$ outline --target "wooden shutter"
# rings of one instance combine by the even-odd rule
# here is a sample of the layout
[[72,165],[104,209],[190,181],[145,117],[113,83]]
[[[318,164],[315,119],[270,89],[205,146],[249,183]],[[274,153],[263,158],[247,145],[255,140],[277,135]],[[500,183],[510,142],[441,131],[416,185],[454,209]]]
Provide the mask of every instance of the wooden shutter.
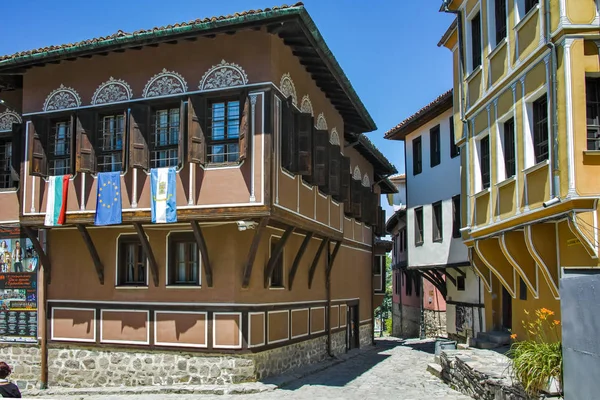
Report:
[[178,140],[178,166],[182,166],[185,161],[185,143],[187,124],[187,108],[188,104],[187,99],[182,99],[180,103],[179,125]]
[[339,145],[329,144],[329,179],[328,186],[329,192],[336,200],[340,200],[340,190],[341,168],[340,170],[341,155],[339,151]]
[[312,115],[308,113],[295,113],[295,119],[296,125],[295,132],[297,136],[297,173],[304,176],[312,176],[312,142],[313,120]]
[[76,139],[76,171],[79,172],[94,173],[96,170],[96,160],[94,146],[94,138],[95,134],[94,130],[95,122],[95,115],[93,111],[87,110],[82,110],[77,113],[76,129],[75,133]]
[[188,161],[192,163],[201,164],[206,164],[206,138],[204,132],[206,124],[206,99],[198,96],[191,96],[188,100],[188,112],[187,116],[188,124]]
[[340,201],[343,201],[345,205],[344,207],[346,212],[350,213],[351,209],[350,194],[350,185],[352,178],[350,172],[350,158],[348,157],[341,156],[341,162],[340,197]]
[[328,132],[325,130],[315,130],[313,132],[313,160],[312,183],[320,188],[327,193],[328,179]]
[[13,180],[18,181],[20,180],[21,167],[22,157],[22,151],[23,129],[23,124],[12,123],[12,144],[11,164],[12,174]]
[[30,175],[35,176],[46,177],[48,174],[48,163],[46,149],[46,145],[49,132],[49,121],[43,117],[33,117],[29,124],[28,141],[28,146],[29,171]]
[[282,119],[281,141],[280,149],[281,153],[281,166],[292,173],[297,173],[298,168],[297,168],[296,145],[297,138],[295,132],[295,114],[293,110],[292,97],[289,97],[288,99],[282,102],[282,111],[281,115]]
[[362,219],[367,225],[371,223],[371,203],[372,197],[370,188],[361,185],[362,196],[361,207],[361,213]]
[[129,130],[130,152],[130,163],[133,168],[149,169],[149,154],[148,137],[151,126],[150,121],[150,107],[146,105],[132,105],[129,114]]
[[239,161],[242,161],[246,159],[248,150],[248,145],[250,138],[250,121],[251,123],[250,99],[247,91],[243,91],[240,101],[241,113],[240,117],[239,136]]
[[371,195],[372,198],[371,203],[371,207],[369,211],[371,215],[370,220],[374,226],[377,222],[377,215],[379,204],[379,194],[373,192]]
[[377,206],[377,213],[379,217],[378,220],[378,228],[379,234],[380,236],[384,236],[386,232],[385,223],[386,225],[386,215],[385,210],[383,210],[381,206]]
[[355,218],[362,221],[362,205],[361,207],[362,199],[362,184],[360,180],[356,180],[352,179],[352,188],[351,192],[352,198],[352,213]]

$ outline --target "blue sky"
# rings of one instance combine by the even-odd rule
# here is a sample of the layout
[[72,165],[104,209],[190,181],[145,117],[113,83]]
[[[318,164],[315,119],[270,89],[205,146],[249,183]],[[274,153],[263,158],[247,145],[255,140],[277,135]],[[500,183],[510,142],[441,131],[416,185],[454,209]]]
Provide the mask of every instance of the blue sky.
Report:
[[[378,130],[367,135],[400,171],[404,171],[403,143],[383,139],[383,133],[450,88],[452,84],[451,54],[449,50],[437,47],[437,43],[453,19],[451,15],[438,12],[442,0],[305,0],[304,4],[343,69],[378,126]],[[0,25],[0,55],[56,44],[62,44],[113,33],[120,29],[126,32],[200,18],[280,5],[273,0],[235,0],[221,1],[193,0],[164,1],[152,0],[106,0],[100,1],[56,0],[51,3],[45,0],[12,1],[6,0],[2,6],[3,15],[7,16]]]

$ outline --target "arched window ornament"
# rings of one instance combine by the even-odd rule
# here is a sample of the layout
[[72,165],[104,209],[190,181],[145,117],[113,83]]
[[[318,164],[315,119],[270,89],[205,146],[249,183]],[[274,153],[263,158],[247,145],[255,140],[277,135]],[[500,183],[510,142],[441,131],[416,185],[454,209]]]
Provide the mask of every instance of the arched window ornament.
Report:
[[358,166],[355,166],[353,174],[353,179],[356,180],[362,180],[362,175]]
[[102,83],[96,90],[92,98],[92,105],[98,105],[130,100],[132,97],[132,90],[128,83],[123,80],[117,79],[110,77],[108,81]]
[[297,105],[297,96],[295,86],[291,77],[289,73],[282,74],[282,77],[280,83],[280,89],[286,98],[292,97],[292,101],[293,105]]
[[301,106],[300,109],[302,113],[309,113],[314,116],[313,106],[309,97],[309,95],[304,95],[301,102]]
[[81,106],[81,99],[79,95],[73,88],[66,87],[61,83],[60,87],[51,92],[46,99],[43,107],[43,111],[52,111],[72,108],[76,108]]
[[8,131],[12,130],[12,124],[17,123],[22,123],[22,120],[19,114],[14,111],[10,109],[6,109],[5,111],[0,113],[0,131]]
[[363,178],[362,181],[362,186],[367,187],[371,187],[370,180],[369,176],[365,173]]
[[142,95],[144,98],[148,98],[169,95],[178,94],[187,92],[187,84],[183,76],[175,72],[164,69],[161,72],[155,75],[148,81],[143,90]]
[[337,130],[335,127],[331,129],[330,136],[330,143],[334,145],[340,145],[340,141],[339,136],[337,132]]
[[244,85],[248,84],[248,78],[246,73],[241,66],[234,63],[229,63],[224,60],[222,60],[219,64],[212,66],[203,76],[200,82],[199,87],[200,90],[205,90],[223,88]]
[[323,113],[320,113],[317,118],[316,128],[320,130],[326,130],[328,129],[327,124],[325,117]]

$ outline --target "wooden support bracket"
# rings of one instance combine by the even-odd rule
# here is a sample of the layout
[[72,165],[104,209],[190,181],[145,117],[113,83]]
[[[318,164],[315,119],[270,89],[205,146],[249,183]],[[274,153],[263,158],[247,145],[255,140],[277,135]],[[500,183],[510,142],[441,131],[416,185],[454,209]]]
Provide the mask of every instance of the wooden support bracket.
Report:
[[212,267],[209,260],[207,246],[200,226],[196,220],[191,220],[191,225],[198,248],[200,251],[202,259],[202,266],[205,273],[206,280],[208,288],[213,286],[213,276]]
[[457,279],[452,276],[449,272],[448,270],[444,270],[443,273],[446,277],[446,279],[451,281],[456,288],[457,285]]
[[324,249],[329,242],[329,239],[325,238],[326,239],[323,239],[315,255],[309,271],[309,278],[308,285],[309,289],[312,287],[312,283],[317,265],[320,257]]
[[292,226],[288,226],[285,231],[281,238],[278,242],[274,250],[271,254],[270,258],[264,270],[264,288],[268,288],[270,283],[270,278],[277,263],[281,256],[286,243],[289,238],[293,232],[295,228]]
[[247,288],[249,285],[252,272],[253,266],[263,230],[267,226],[268,222],[268,218],[265,217],[261,219],[258,227],[256,228],[254,237],[248,255],[246,265],[244,269],[244,274],[242,284],[242,288]]
[[22,229],[26,235],[30,240],[35,250],[38,255],[42,265],[44,269],[44,278],[46,283],[49,284],[51,283],[51,265],[50,260],[48,256],[42,247],[40,243],[37,235],[31,228],[26,226],[22,226]]
[[417,271],[426,279],[434,285],[440,292],[445,299],[447,295],[447,291],[446,286],[444,281],[440,282],[439,277],[430,273],[429,271],[419,271],[421,270]]
[[456,270],[459,274],[465,278],[466,278],[466,272],[464,271],[459,267],[452,267],[452,269]]
[[289,279],[288,290],[292,290],[293,283],[297,270],[308,245],[313,236],[313,233],[308,233],[305,237],[297,253],[295,258],[291,269],[289,275]]
[[328,264],[328,268],[326,272],[328,278],[330,277],[332,269],[333,269],[334,262],[336,258],[342,243],[342,241],[338,241],[335,246],[331,254],[328,254],[329,260]]
[[152,274],[155,287],[158,287],[159,283],[159,277],[158,266],[154,255],[151,247],[143,229],[142,225],[138,222],[134,222],[133,224],[145,254],[148,260]]
[[91,257],[94,264],[99,281],[102,286],[104,283],[104,267],[102,262],[99,257],[97,250],[85,226],[81,224],[76,224],[77,228],[79,231]]

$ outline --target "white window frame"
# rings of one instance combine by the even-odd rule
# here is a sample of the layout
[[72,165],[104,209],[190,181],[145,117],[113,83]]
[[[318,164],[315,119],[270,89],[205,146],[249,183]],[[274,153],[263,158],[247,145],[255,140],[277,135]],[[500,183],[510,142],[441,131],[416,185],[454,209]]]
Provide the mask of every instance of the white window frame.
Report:
[[165,249],[166,257],[165,266],[166,264],[165,273],[165,287],[169,288],[180,289],[184,288],[193,289],[198,289],[202,287],[202,257],[201,250],[202,249],[198,248],[198,285],[190,284],[175,284],[170,282],[170,278],[169,274],[170,270],[170,253],[172,250],[169,245],[169,241],[171,234],[182,233],[189,233],[193,234],[193,231],[189,230],[174,230],[169,232],[166,236]]
[[[547,96],[547,86],[544,84],[524,98],[523,106],[523,133],[524,165],[524,171],[536,165],[534,144],[533,119],[533,103],[543,96]],[[550,122],[550,103],[548,100],[548,122]],[[551,146],[551,139],[549,136],[549,157],[552,151]],[[551,131],[549,126],[549,135]],[[544,161],[539,164],[541,164],[548,161]]]
[[[509,19],[508,10],[508,0],[488,0],[487,7],[487,15],[488,37],[488,43],[489,49],[488,54],[493,53],[493,50],[507,40],[508,34]],[[497,1],[505,1],[505,7],[506,13],[505,18],[507,22],[507,31],[506,36],[501,42],[496,42],[496,24],[495,9]]]
[[[471,75],[482,68],[483,60],[483,20],[481,14],[481,6],[479,2],[471,11],[466,17],[466,39],[467,47],[466,45],[467,53],[467,77]],[[478,14],[476,13],[480,13],[481,44],[481,48],[480,50],[482,55],[481,60],[481,64],[477,68],[473,68],[472,51],[472,33],[471,22],[473,18]]]
[[540,7],[540,2],[533,7],[528,13],[525,13],[525,0],[514,0],[515,25],[515,28],[528,14],[536,12]]
[[[482,181],[481,160],[481,140],[485,138],[490,136],[489,130],[485,130],[480,133],[474,138],[475,142],[474,150],[475,154],[474,161],[475,159],[474,168],[474,193],[477,194],[485,190],[486,191],[490,189],[489,187],[484,189]],[[490,159],[492,155],[491,148],[492,147],[491,138],[490,139]],[[490,170],[490,180],[491,180],[492,176]],[[490,168],[491,170],[491,159],[490,161]],[[491,181],[490,181],[490,188],[492,183]]]
[[514,137],[515,167],[515,176],[519,169],[517,153],[518,135],[516,114],[513,106],[511,110],[502,116],[497,121],[496,126],[497,136],[496,134],[497,141],[500,145],[496,147],[496,182],[501,183],[508,179],[515,178],[506,176],[505,157],[505,150],[504,127],[505,123],[512,118],[514,122],[514,130],[515,128]]

